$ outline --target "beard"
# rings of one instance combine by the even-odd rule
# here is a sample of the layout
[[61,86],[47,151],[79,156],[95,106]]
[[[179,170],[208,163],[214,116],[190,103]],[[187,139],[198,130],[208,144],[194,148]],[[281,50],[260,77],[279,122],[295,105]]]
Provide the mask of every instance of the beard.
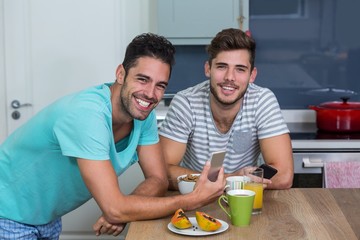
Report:
[[[157,100],[153,98],[149,98],[144,95],[129,92],[127,84],[127,81],[124,81],[120,94],[120,108],[124,114],[133,119],[141,120],[145,120],[153,109],[157,106],[158,102]],[[135,105],[133,101],[133,97],[143,99],[145,99],[152,103],[152,107],[146,111],[142,111],[138,109]]]
[[214,97],[216,101],[223,105],[228,106],[232,105],[236,103],[241,100],[244,96],[246,92],[248,86],[242,91],[241,91],[235,99],[230,99],[228,100],[224,98],[221,98],[217,92],[216,93],[216,89],[210,82],[210,91]]

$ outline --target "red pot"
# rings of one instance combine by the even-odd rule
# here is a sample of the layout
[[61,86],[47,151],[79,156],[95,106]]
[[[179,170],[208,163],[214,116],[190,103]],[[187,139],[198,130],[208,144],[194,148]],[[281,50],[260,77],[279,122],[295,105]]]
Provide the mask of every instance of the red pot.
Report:
[[348,102],[348,98],[343,98],[341,103],[340,101],[326,102],[316,106],[312,105],[308,107],[316,111],[316,123],[319,130],[327,131],[332,132],[360,132],[360,102]]

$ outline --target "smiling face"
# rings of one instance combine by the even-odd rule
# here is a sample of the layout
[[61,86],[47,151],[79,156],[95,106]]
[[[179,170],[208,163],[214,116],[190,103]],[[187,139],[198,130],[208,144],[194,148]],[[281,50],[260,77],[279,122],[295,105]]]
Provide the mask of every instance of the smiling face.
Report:
[[157,105],[162,98],[165,92],[170,74],[170,66],[158,59],[147,57],[140,57],[134,67],[130,68],[128,73],[126,75],[124,69],[121,64],[117,71],[117,82],[122,85],[120,93],[120,100],[119,102],[120,112],[125,115],[133,119],[144,120]]
[[210,88],[212,95],[211,99],[223,105],[233,105],[240,102],[244,95],[250,82],[254,82],[257,72],[255,67],[251,73],[251,67],[249,59],[250,56],[248,51],[244,49],[240,50],[235,50],[223,51],[218,54],[212,61],[210,66],[208,62],[205,65],[205,72],[206,76],[210,78]]

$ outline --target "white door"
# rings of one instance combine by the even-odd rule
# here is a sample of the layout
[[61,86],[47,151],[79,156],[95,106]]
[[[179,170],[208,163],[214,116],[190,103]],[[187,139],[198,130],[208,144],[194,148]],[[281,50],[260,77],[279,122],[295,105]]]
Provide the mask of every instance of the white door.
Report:
[[35,0],[28,1],[24,0],[3,0],[4,20],[4,53],[5,57],[4,72],[6,95],[7,130],[9,134],[35,113],[61,96],[105,81],[113,81],[116,65],[120,63],[120,28],[119,7],[117,1],[79,0],[75,1],[67,0],[57,1]]
[[[127,45],[134,36],[140,33],[149,31],[149,3],[143,4],[142,0],[129,1],[121,0],[25,0],[0,0],[0,144],[8,135],[25,122],[34,114],[61,96],[104,82],[111,82],[115,80],[115,72],[117,65],[121,63]],[[83,206],[63,218],[63,234],[62,239],[90,239],[95,238],[92,232],[92,225],[100,213],[95,201],[91,200]],[[129,192],[135,186],[131,185],[122,187],[122,191]],[[143,178],[140,172],[139,177],[139,182]],[[124,181],[120,181],[122,186]]]

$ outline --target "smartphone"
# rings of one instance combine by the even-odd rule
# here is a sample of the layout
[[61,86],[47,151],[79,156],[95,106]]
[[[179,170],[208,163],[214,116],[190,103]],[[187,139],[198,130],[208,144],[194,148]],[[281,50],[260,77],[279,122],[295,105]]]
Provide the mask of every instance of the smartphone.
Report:
[[263,177],[267,179],[271,179],[278,171],[278,170],[271,166],[266,164],[262,164],[262,165],[257,168],[259,168],[263,169],[264,174]]
[[226,152],[225,150],[220,150],[222,151],[213,152],[211,155],[211,160],[210,158],[211,166],[211,167],[208,174],[208,178],[209,180],[214,182],[216,181],[221,167],[222,167]]

